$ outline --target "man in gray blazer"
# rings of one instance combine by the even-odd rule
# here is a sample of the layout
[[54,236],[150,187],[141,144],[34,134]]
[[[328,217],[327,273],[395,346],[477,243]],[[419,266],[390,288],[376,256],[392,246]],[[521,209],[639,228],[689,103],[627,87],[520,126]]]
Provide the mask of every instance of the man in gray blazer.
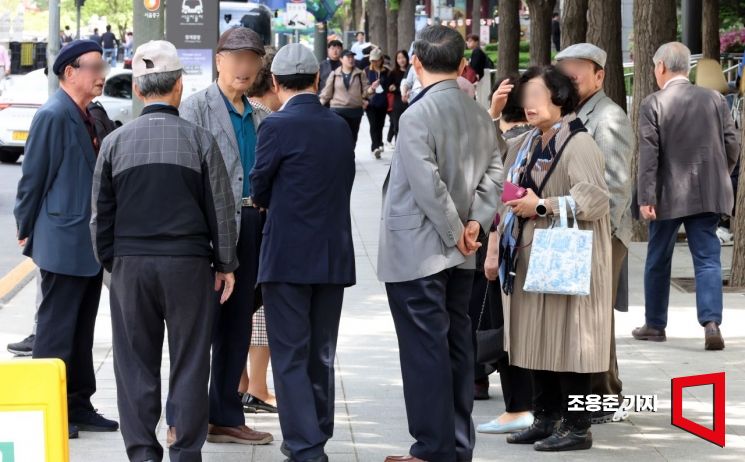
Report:
[[[237,392],[241,376],[246,364],[252,329],[252,317],[258,306],[256,284],[264,214],[253,206],[249,173],[255,162],[256,132],[265,114],[254,111],[245,94],[252,84],[263,64],[261,57],[265,54],[263,42],[257,33],[245,27],[236,27],[223,32],[218,43],[216,61],[219,77],[211,86],[187,98],[180,106],[180,117],[207,129],[217,140],[230,177],[235,204],[235,214],[238,227],[237,249],[240,266],[235,272],[236,288],[231,298],[219,308],[215,299],[216,318],[212,347],[212,364],[209,395],[210,400],[208,441],[215,443],[268,444],[273,438],[271,434],[254,431],[246,426],[241,398]],[[167,419],[170,426],[172,416],[168,413]],[[175,430],[169,427],[172,438]]]
[[471,461],[474,444],[474,429],[472,420],[474,369],[470,321],[468,310],[478,236],[488,229],[495,216],[501,190],[502,165],[494,123],[485,110],[459,90],[455,80],[465,64],[463,57],[465,42],[458,32],[443,26],[430,26],[423,30],[414,45],[415,57],[412,63],[424,87],[400,119],[401,129],[389,176],[383,188],[383,201],[377,274],[385,284],[398,338],[405,399],[410,433],[416,440],[407,456],[390,456],[387,461],[427,461],[434,462]]
[[[628,294],[618,294],[619,288],[626,287],[627,292],[627,284],[620,284],[632,233],[631,201],[632,191],[631,168],[634,135],[629,118],[622,108],[606,95],[603,89],[605,73],[604,68],[607,56],[605,51],[590,43],[579,43],[562,50],[556,57],[559,66],[564,73],[570,76],[576,84],[581,101],[577,114],[602,151],[605,157],[605,177],[610,193],[611,225],[612,231],[612,296],[615,301],[627,301]],[[616,354],[615,335],[611,335],[611,354],[608,372],[593,374],[592,382],[593,394],[606,395],[620,395],[622,391],[622,383],[619,376]],[[602,410],[592,413],[592,424],[612,422],[615,412]],[[612,305],[619,309],[619,302]],[[621,311],[627,311],[626,303]]]
[[724,342],[719,329],[722,319],[723,302],[722,291],[721,247],[716,232],[721,215],[731,215],[734,199],[730,174],[734,169],[739,152],[734,124],[725,99],[720,93],[691,84],[687,77],[690,66],[690,50],[681,43],[671,42],[661,46],[654,55],[655,77],[661,90],[645,98],[640,109],[639,124],[639,161],[637,199],[641,216],[649,221],[649,239],[645,272],[645,325],[633,330],[633,336],[639,340],[665,341],[669,296],[671,261],[678,230],[683,224],[694,262],[698,321],[705,330],[705,350],[723,350]]

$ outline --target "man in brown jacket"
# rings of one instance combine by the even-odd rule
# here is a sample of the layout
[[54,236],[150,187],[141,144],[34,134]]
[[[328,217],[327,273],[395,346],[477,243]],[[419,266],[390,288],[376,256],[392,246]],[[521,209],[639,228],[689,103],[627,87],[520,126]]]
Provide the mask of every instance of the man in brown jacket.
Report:
[[647,97],[642,103],[639,119],[639,145],[640,157],[638,174],[637,199],[641,216],[649,221],[649,240],[645,272],[645,325],[634,330],[632,334],[638,340],[665,341],[672,256],[678,230],[684,224],[695,268],[698,321],[705,329],[705,350],[722,350],[724,342],[718,327],[722,320],[722,273],[720,259],[720,244],[716,234],[720,216],[731,214],[734,202],[732,186],[729,176],[735,166],[739,150],[734,124],[724,97],[719,93],[691,84],[687,77],[690,67],[690,50],[681,43],[671,42],[661,46],[654,56],[656,81],[661,90]]

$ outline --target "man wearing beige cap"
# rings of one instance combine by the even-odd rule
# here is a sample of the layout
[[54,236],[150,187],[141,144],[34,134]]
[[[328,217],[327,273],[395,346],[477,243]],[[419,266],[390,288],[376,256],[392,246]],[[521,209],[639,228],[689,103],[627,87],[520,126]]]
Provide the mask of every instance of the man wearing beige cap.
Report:
[[208,423],[207,387],[209,374],[211,329],[215,311],[211,309],[215,292],[219,291],[222,304],[231,296],[234,284],[233,272],[238,266],[236,255],[236,225],[230,181],[216,141],[208,131],[180,118],[178,108],[183,89],[181,64],[174,46],[166,41],[150,41],[137,49],[132,62],[135,94],[146,104],[141,116],[105,137],[97,161],[93,180],[91,234],[96,258],[112,275],[110,290],[115,372],[122,434],[129,459],[136,462],[162,460],[164,452],[154,432],[161,416],[161,380],[160,373],[164,332],[167,326],[170,360],[170,378],[167,406],[179,434],[169,449],[170,461],[200,461]]
[[[212,344],[212,365],[209,396],[209,428],[207,440],[214,443],[267,444],[273,440],[272,434],[255,431],[246,426],[241,397],[238,392],[241,376],[245,367],[251,338],[253,313],[260,307],[260,292],[255,290],[264,213],[253,207],[252,191],[248,176],[255,160],[256,131],[265,113],[253,111],[245,94],[256,78],[263,65],[262,57],[265,53],[262,40],[256,32],[244,27],[235,27],[224,32],[218,41],[216,63],[219,76],[216,82],[185,100],[181,107],[182,117],[206,129],[213,134],[217,141],[227,168],[235,201],[232,213],[238,224],[237,250],[240,267],[236,272],[236,291],[229,301],[218,309],[215,301],[207,308],[217,309]],[[173,423],[170,411],[167,416],[169,426]]]
[[[631,197],[632,191],[631,166],[634,134],[628,117],[621,107],[605,94],[603,87],[605,74],[604,69],[607,55],[605,51],[590,43],[580,43],[567,47],[556,56],[560,69],[571,78],[577,86],[581,102],[577,114],[604,154],[605,158],[605,177],[610,193],[611,225],[612,229],[612,300],[627,300],[628,297],[618,297],[619,282],[631,239]],[[612,331],[611,352],[608,372],[593,374],[593,394],[621,396],[622,384],[619,375],[616,354],[615,335]],[[620,412],[614,416],[614,411],[600,411],[593,413],[592,424],[598,424],[624,419]],[[616,309],[626,308],[614,302]]]
[[355,284],[355,268],[350,215],[350,196],[355,173],[353,136],[342,117],[321,105],[317,92],[319,66],[311,51],[300,44],[290,44],[280,49],[271,66],[275,90],[283,105],[281,110],[268,117],[259,129],[255,168],[250,172],[256,203],[268,211],[265,235],[262,243],[258,282],[262,285],[283,444],[281,449],[291,462],[328,462],[324,447],[334,431],[334,363],[344,288]]

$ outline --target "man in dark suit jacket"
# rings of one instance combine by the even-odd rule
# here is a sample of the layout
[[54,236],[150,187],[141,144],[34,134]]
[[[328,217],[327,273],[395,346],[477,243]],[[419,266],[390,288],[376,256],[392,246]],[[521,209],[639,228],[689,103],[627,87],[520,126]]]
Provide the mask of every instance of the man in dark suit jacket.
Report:
[[721,215],[731,215],[734,199],[730,175],[736,165],[739,149],[734,124],[725,99],[720,93],[691,84],[687,77],[689,71],[690,51],[682,43],[672,42],[661,46],[654,56],[656,81],[661,90],[647,97],[641,104],[639,122],[639,145],[640,157],[638,173],[637,200],[643,218],[649,220],[649,240],[645,272],[645,325],[633,331],[633,336],[640,340],[665,341],[672,256],[679,227],[684,224],[695,267],[698,321],[705,330],[705,350],[722,350],[724,342],[718,327],[721,323],[723,306],[722,289],[721,248],[716,232]]
[[[350,198],[355,172],[353,136],[345,121],[321,104],[316,94],[319,66],[312,53],[300,44],[290,44],[279,50],[272,64],[274,85],[284,106],[281,110],[267,117],[259,128],[255,165],[251,175],[255,204],[268,210],[260,256],[258,283],[262,284],[273,370],[283,440],[282,451],[292,461],[328,461],[324,447],[333,434],[334,416],[334,361],[344,288],[355,284],[354,252],[351,233]],[[319,137],[318,132],[330,135]]]
[[90,400],[96,388],[92,356],[93,336],[102,283],[102,268],[95,259],[90,233],[92,178],[100,143],[95,130],[95,124],[86,106],[102,91],[106,69],[100,46],[91,40],[79,40],[71,43],[62,50],[54,63],[53,70],[60,80],[60,88],[37,112],[31,125],[23,163],[23,174],[19,183],[14,214],[17,222],[19,243],[24,247],[24,255],[30,256],[41,270],[43,299],[39,308],[37,334],[33,351],[33,358],[60,358],[66,363],[69,429],[71,437],[77,437],[77,430],[116,431],[119,424],[104,418],[95,412]]

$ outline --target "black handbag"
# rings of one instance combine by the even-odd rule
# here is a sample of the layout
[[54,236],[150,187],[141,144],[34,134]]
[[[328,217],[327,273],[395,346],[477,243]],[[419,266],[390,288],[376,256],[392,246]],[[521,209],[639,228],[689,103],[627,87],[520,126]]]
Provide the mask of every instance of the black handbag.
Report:
[[492,365],[498,362],[507,356],[503,348],[504,334],[503,327],[486,329],[481,329],[482,322],[486,304],[488,297],[489,283],[488,281],[483,300],[480,314],[476,329],[476,361],[481,364],[488,365]]

